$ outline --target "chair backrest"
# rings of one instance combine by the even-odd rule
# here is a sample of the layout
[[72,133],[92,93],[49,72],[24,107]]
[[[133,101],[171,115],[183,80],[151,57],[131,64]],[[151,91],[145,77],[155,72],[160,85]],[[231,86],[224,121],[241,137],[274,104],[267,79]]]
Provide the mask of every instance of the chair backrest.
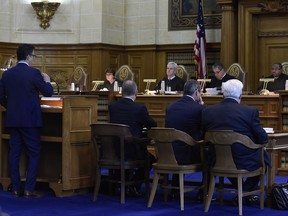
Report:
[[92,141],[96,151],[96,158],[97,160],[108,161],[119,161],[121,157],[124,161],[124,141],[130,137],[132,137],[130,130],[128,125],[121,124],[107,123],[98,123],[94,124],[91,124],[91,135]]
[[127,80],[134,80],[134,73],[133,73],[131,68],[129,67],[131,66],[126,65],[122,65],[117,71],[115,74],[116,80],[121,82],[121,83]]
[[184,80],[185,83],[189,78],[189,75],[187,71],[188,70],[186,70],[184,65],[178,65],[176,72],[176,75],[180,78]]
[[152,139],[152,143],[154,142],[157,161],[158,164],[173,164],[177,165],[177,162],[174,153],[173,149],[172,142],[177,140],[185,142],[186,144],[193,145],[197,145],[197,144],[193,139],[191,136],[184,132],[173,128],[168,128],[157,127],[149,129],[147,133],[148,137]]
[[243,83],[243,86],[245,86],[246,80],[246,74],[245,72],[239,63],[233,63],[228,69],[226,72],[228,74],[233,76],[239,80]]
[[239,143],[247,147],[247,148],[256,149],[262,148],[262,158],[261,158],[263,166],[264,166],[264,145],[255,144],[248,136],[235,132],[231,130],[210,130],[212,131],[207,131],[205,134],[205,143],[209,145],[209,144],[213,144],[215,149],[216,157],[216,159],[215,164],[213,168],[215,169],[219,169],[229,171],[236,171],[237,169],[233,159],[233,157],[231,149],[231,145],[235,143]]
[[282,66],[283,73],[288,75],[288,62],[284,62],[283,61]]
[[87,84],[87,75],[83,67],[81,66],[77,66],[79,67],[76,67],[74,71],[70,75],[69,80],[70,84],[73,83],[78,84],[76,85],[80,85],[79,87],[81,88],[82,86],[83,90],[86,90]]

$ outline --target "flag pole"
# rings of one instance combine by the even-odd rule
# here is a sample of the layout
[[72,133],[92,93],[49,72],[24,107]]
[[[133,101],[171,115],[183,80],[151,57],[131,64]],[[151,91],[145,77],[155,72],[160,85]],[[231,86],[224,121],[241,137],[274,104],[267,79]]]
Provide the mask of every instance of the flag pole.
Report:
[[197,25],[197,29],[196,33],[197,35],[194,46],[194,58],[198,69],[197,70],[197,78],[200,79],[198,78],[202,79],[206,77],[206,41],[205,30],[203,14],[202,1],[203,0],[199,0],[198,3],[198,8]]

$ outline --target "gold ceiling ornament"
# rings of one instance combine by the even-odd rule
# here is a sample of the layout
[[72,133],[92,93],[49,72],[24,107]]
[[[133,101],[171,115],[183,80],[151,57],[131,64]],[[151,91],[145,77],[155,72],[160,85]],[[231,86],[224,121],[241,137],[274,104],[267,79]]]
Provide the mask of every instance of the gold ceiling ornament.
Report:
[[288,6],[288,0],[265,0],[267,1],[258,3],[258,7],[259,7],[263,10],[261,11],[270,12],[287,12]]
[[44,29],[48,28],[50,26],[49,21],[51,20],[57,9],[60,5],[62,3],[56,2],[52,2],[44,1],[42,2],[31,2],[31,4],[37,15],[37,17],[40,21],[40,27]]

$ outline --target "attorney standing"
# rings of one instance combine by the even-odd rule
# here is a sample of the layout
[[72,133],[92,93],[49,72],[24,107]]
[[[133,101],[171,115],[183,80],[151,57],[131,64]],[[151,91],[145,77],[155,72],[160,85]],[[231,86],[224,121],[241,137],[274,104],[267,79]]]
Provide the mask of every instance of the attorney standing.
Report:
[[[5,127],[8,128],[10,135],[10,174],[14,196],[23,196],[27,198],[35,198],[40,197],[40,194],[35,191],[37,172],[40,156],[40,128],[42,125],[42,120],[39,93],[45,96],[51,96],[53,93],[53,88],[50,82],[50,77],[46,74],[42,74],[38,69],[31,67],[35,57],[34,46],[29,44],[20,44],[17,50],[17,58],[18,62],[16,66],[11,68],[3,73],[2,79],[0,81],[0,104],[6,108]],[[19,170],[19,166],[21,153],[23,146],[27,150],[28,164],[25,187],[22,188]]]

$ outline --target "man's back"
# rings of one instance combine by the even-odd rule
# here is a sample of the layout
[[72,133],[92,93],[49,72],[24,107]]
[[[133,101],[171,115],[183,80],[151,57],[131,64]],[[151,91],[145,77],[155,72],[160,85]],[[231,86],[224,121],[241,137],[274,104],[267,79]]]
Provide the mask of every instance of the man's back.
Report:
[[[173,103],[169,105],[166,111],[165,123],[165,127],[172,128],[183,131],[190,135],[194,140],[200,140],[201,136],[201,115],[203,108],[203,106],[193,100],[193,98],[188,96],[183,96],[182,98]],[[174,141],[173,144],[173,148],[175,155],[178,164],[183,164],[198,163],[201,161],[200,154],[200,146],[190,146],[180,141]]]
[[145,127],[149,128],[157,126],[156,122],[149,116],[147,109],[144,105],[136,103],[132,100],[128,98],[123,98],[113,103],[109,106],[110,122],[113,123],[125,124],[130,126],[130,129],[133,136],[137,137],[141,137],[142,133],[143,127]]
[[187,96],[183,96],[182,98],[172,103],[167,107],[165,121],[165,126],[177,129],[186,132],[196,140],[199,140],[201,137],[201,119],[202,111],[204,107],[198,103],[194,101],[191,97]]
[[[234,99],[226,98],[221,103],[207,108],[203,110],[202,117],[203,132],[210,130],[232,130],[248,136],[254,142],[258,144],[263,144],[268,142],[268,137],[265,131],[262,127],[260,123],[259,116],[257,109],[252,107],[241,105]],[[254,150],[248,149],[235,143],[232,147],[233,154],[237,168],[242,168],[250,170],[256,169],[259,165],[257,161],[259,157],[260,152]],[[268,157],[267,162],[268,164]]]
[[[53,94],[53,90],[52,86],[44,81],[40,71],[34,68],[30,67],[24,63],[18,63],[16,66],[4,72],[1,82],[1,97],[4,90],[7,100],[7,104],[4,105],[7,107],[6,116],[6,127],[37,127],[41,126],[42,119],[41,114],[39,95],[39,92],[46,96],[50,96]],[[4,98],[1,99],[5,100]]]

